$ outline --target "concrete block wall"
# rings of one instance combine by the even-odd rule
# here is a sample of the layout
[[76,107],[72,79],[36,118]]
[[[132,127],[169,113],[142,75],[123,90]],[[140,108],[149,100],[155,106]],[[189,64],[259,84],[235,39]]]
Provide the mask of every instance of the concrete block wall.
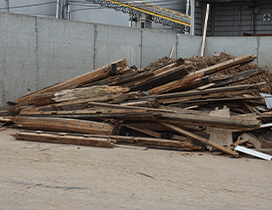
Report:
[[23,95],[36,90],[37,86],[36,82],[37,70],[36,52],[37,48],[35,26],[36,21],[33,17],[13,15],[9,15],[5,13],[0,13],[0,105],[4,106],[6,101],[12,100]]
[[94,62],[94,37],[95,25],[82,22],[72,22],[55,19],[37,18],[35,20],[35,26],[36,40],[33,41],[37,44],[36,55],[36,70],[37,78],[36,76],[37,90],[39,90],[53,84],[69,79],[93,70]]
[[262,67],[268,67],[272,72],[272,58],[271,60],[272,54],[271,50],[272,42],[272,37],[206,37],[205,55],[212,55],[216,53],[218,54],[222,52],[227,52],[225,53],[231,54],[235,56],[240,56],[245,55],[251,53],[258,56],[254,63]]
[[151,30],[142,30],[142,44],[141,48],[142,52],[141,61],[141,67],[143,67],[147,66],[152,62],[157,60],[158,59],[169,55],[173,46],[175,47],[172,56],[172,58],[176,59],[177,39],[177,35],[173,33]]
[[[175,34],[167,32],[148,30],[126,27],[62,20],[42,18],[31,16],[1,12],[0,15],[0,105],[4,108],[7,101],[12,101],[17,98],[27,94],[41,89],[59,82],[67,80],[105,65],[112,62],[126,57],[129,65],[135,65],[139,68],[146,66],[160,58],[169,55],[172,47],[176,46],[172,57],[177,59],[178,53],[178,46],[184,46],[183,40]],[[195,54],[193,48],[180,54],[185,57],[189,57]]]
[[[146,66],[160,58],[169,55],[172,47],[175,46],[172,58],[199,56],[201,48],[202,37],[186,35],[178,35],[168,32],[126,27],[63,20],[40,18],[30,16],[0,12],[0,106],[5,107],[6,101],[12,101],[17,98],[35,91],[93,70],[109,63],[126,57],[129,65],[135,65],[139,68]],[[257,63],[261,66],[269,66],[272,70],[272,65],[270,47],[272,43],[272,37],[208,37],[205,49],[205,55],[210,55],[224,51],[237,56],[252,53],[258,55]]]
[[91,25],[95,25],[95,33],[94,64],[93,69],[101,67],[107,64],[120,59],[126,57],[129,65],[135,65],[139,68],[141,64],[141,29],[135,28],[117,26],[98,24],[89,24]]

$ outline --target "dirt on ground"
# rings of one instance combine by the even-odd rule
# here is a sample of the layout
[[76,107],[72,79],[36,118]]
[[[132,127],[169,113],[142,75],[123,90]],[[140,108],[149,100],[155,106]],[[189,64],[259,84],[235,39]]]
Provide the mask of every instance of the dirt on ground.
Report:
[[245,156],[241,158],[231,158],[227,155],[215,156],[207,152],[189,152],[150,149],[146,150],[118,148],[110,149],[69,145],[54,144],[25,141],[17,141],[10,135],[18,130],[10,129],[0,132],[0,209],[128,209],[271,209],[272,203],[271,197],[272,181],[271,176],[272,162]]

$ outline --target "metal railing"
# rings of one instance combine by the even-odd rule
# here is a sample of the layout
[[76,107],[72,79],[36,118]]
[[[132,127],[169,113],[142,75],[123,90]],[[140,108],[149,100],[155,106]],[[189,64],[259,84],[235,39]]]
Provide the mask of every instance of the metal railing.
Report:
[[125,4],[151,12],[157,15],[158,15],[173,19],[180,22],[182,24],[184,24],[190,26],[190,16],[185,14],[162,7],[158,6],[142,1],[123,1],[117,0],[114,2],[119,2]]
[[190,27],[190,16],[182,13],[165,8],[141,1],[135,1],[113,0],[88,0],[86,1],[92,2],[96,4],[99,4],[106,7],[116,9],[114,10],[125,12],[123,13],[128,13],[135,16],[140,16],[142,12],[143,13],[149,15],[151,20],[158,23],[165,25],[184,31],[188,31],[188,27]]

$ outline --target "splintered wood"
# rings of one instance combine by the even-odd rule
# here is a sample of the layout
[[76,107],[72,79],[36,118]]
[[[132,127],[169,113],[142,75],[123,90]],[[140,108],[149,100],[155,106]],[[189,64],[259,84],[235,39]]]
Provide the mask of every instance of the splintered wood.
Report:
[[[203,150],[206,146],[234,157],[240,155],[234,150],[238,145],[259,150],[268,151],[272,146],[271,139],[268,134],[270,119],[272,115],[265,103],[269,95],[264,99],[259,93],[263,91],[267,94],[271,94],[271,86],[272,78],[267,71],[249,63],[257,57],[251,54],[235,57],[223,54],[206,57],[174,60],[169,58],[164,58],[149,66],[138,70],[134,67],[129,67],[125,58],[112,63],[87,73],[51,86],[19,98],[6,110],[0,112],[0,126],[9,125],[24,129],[13,136],[18,140],[23,140],[113,148],[116,145],[144,146],[148,148],[186,150],[185,151]],[[262,124],[265,124],[264,128],[260,128]],[[257,78],[254,82],[253,78]]]

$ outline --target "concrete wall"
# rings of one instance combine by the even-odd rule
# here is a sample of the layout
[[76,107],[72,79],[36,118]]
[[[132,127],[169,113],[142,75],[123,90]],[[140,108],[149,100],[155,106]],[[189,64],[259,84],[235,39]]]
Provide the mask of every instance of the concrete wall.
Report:
[[160,31],[148,30],[142,30],[142,44],[141,51],[142,49],[141,64],[141,68],[150,64],[150,61],[154,61],[158,59],[169,55],[173,46],[175,47],[173,53],[172,58],[176,59],[177,39],[177,35],[173,33],[164,32]]
[[205,55],[212,55],[216,53],[224,52],[224,51],[229,54],[231,54],[235,56],[241,56],[246,54],[251,53],[258,56],[254,63],[262,67],[266,67],[267,66],[271,71],[272,69],[272,58],[271,60],[272,54],[271,50],[272,42],[272,37],[207,37],[206,42],[205,51]]
[[[120,59],[126,57],[129,65],[135,65],[139,68],[141,64],[140,62],[141,58],[141,29],[126,27],[107,25],[97,24],[95,32],[95,46],[94,53],[95,51],[94,64],[95,64],[93,68],[95,69],[105,65],[109,63]],[[92,25],[94,24],[89,24]]]
[[36,77],[37,71],[36,56],[37,44],[36,40],[35,23],[35,18],[21,15],[9,15],[6,13],[0,13],[0,104],[4,106],[4,102],[14,99],[30,92],[33,90],[36,90]]
[[177,58],[181,57],[184,58],[188,58],[192,56],[200,56],[201,52],[201,49],[202,37],[198,36],[184,35],[178,35],[177,38]]
[[[135,65],[139,68],[146,66],[160,58],[168,55],[174,45],[175,49],[172,58],[199,56],[201,47],[202,37],[186,35],[179,35],[168,32],[126,27],[61,20],[41,18],[30,16],[0,12],[0,104],[5,108],[5,103],[27,94],[62,81],[70,79],[76,76],[93,70],[109,63],[126,57],[129,65]],[[258,58],[257,63],[261,66],[267,65],[272,69],[270,46],[272,42],[272,37],[208,37],[207,39],[205,55],[209,55],[223,51],[237,56],[249,53],[257,54]]]
[[61,81],[63,81],[87,72],[93,69],[94,61],[94,31],[95,25],[82,22],[73,22],[55,19],[38,18],[35,19],[36,41],[37,49],[35,55],[37,60],[36,65],[37,78],[36,79],[38,90]]
[[[58,82],[64,81],[102,66],[125,57],[127,58],[129,65],[135,65],[139,68],[146,66],[160,58],[169,55],[172,46],[176,46],[173,54],[173,58],[177,58],[177,45],[183,46],[183,40],[177,38],[177,35],[172,33],[152,30],[99,24],[42,18],[31,16],[1,12],[0,15],[0,104],[5,108],[5,103],[27,94],[54,84]],[[185,57],[189,57],[196,53],[192,49],[182,54]]]

